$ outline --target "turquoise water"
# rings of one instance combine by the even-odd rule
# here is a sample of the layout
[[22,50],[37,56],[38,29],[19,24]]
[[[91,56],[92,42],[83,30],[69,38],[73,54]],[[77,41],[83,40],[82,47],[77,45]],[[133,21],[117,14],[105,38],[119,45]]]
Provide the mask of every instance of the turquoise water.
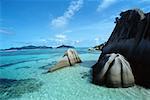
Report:
[[88,53],[87,48],[78,48],[76,49],[83,62],[84,63],[73,65],[75,66],[64,68],[63,69],[53,72],[54,73],[42,74],[45,72],[57,62],[63,55],[66,50],[67,49],[56,49],[30,50],[14,51],[10,51],[0,52],[0,100],[9,100],[7,99],[14,100],[149,100],[150,96],[150,89],[147,89],[137,86],[132,87],[128,88],[108,88],[100,86],[97,86],[90,83],[91,76],[90,74],[91,66],[96,63],[100,54],[100,52],[89,52]]

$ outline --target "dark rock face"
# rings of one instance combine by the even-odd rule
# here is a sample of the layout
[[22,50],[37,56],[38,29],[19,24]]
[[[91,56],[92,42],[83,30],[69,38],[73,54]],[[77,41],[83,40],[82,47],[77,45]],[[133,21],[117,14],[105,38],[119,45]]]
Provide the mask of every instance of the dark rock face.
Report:
[[[150,13],[148,13],[144,14],[141,10],[137,9],[132,9],[134,10],[130,10],[123,12],[120,13],[121,18],[116,18],[116,25],[112,33],[105,46],[103,47],[102,52],[98,61],[97,64],[94,65],[93,68],[94,69],[98,71],[101,69],[99,65],[99,62],[104,59],[101,58],[106,54],[114,53],[118,53],[124,56],[129,62],[134,74],[136,84],[146,87],[150,88],[150,58],[149,60],[150,54]],[[93,73],[93,77],[97,74],[95,73]],[[94,78],[93,79],[93,81],[95,81]]]
[[98,61],[98,65],[100,65],[95,67],[101,67],[100,72],[99,72],[97,73],[97,71],[98,70],[93,69],[93,72],[96,73],[98,74],[96,74],[97,75],[92,78],[94,79],[93,83],[100,85],[104,85],[108,87],[129,87],[134,85],[134,77],[132,73],[132,70],[129,63],[128,62],[122,55],[113,53],[111,54],[107,54],[103,56],[102,61],[101,59],[99,63]]

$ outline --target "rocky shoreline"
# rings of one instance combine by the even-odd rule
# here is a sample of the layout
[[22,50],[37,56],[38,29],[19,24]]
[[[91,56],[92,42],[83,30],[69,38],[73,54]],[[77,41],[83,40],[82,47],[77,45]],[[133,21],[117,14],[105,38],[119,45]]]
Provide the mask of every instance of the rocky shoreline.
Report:
[[145,13],[139,9],[131,9],[120,13],[120,18],[117,17],[116,20],[116,25],[110,37],[103,48],[102,49],[102,53],[99,58],[98,62],[92,67],[93,73],[93,82],[97,82],[95,81],[99,80],[99,74],[101,71],[103,66],[102,66],[100,62],[105,62],[103,58],[106,54],[117,53],[118,53],[124,56],[127,61],[129,62],[132,69],[136,84],[139,85],[149,88],[150,88],[150,59],[149,61],[150,53],[150,13]]

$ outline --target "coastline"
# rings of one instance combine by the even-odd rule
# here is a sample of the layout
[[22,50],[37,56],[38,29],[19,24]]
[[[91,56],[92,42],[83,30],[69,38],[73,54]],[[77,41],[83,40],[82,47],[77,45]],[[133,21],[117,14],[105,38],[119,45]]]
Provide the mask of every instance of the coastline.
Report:
[[2,7],[0,7],[1,14],[0,21],[0,67],[0,100],[150,100],[150,24],[150,0],[141,0],[137,2],[136,0],[80,0],[1,0],[0,3]]

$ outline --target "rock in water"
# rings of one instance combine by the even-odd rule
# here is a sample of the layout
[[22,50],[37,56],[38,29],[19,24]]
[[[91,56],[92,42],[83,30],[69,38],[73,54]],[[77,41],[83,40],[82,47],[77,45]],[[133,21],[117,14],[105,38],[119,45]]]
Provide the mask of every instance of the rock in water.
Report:
[[138,9],[134,9],[132,10],[128,10],[124,12],[121,12],[120,16],[121,16],[120,18],[116,18],[116,25],[110,37],[105,45],[102,50],[102,53],[97,63],[97,64],[94,65],[93,68],[98,68],[99,64],[100,61],[101,63],[102,58],[105,54],[116,53],[118,53],[124,56],[129,62],[132,69],[135,80],[135,83],[142,86],[150,88],[150,58],[149,60],[150,54],[150,13],[144,13],[140,10]]
[[105,45],[107,43],[105,42],[101,44],[94,47],[92,47],[96,50],[100,50],[101,51]]
[[68,49],[64,56],[67,56],[70,63],[70,66],[75,64],[76,63],[81,63],[81,59],[79,57],[77,53],[74,49]]
[[93,68],[93,72],[95,76],[93,78],[93,83],[100,85],[105,85],[109,87],[126,87],[133,86],[134,84],[134,77],[132,73],[132,70],[129,63],[128,63],[122,55],[113,53],[112,54],[108,54],[104,55],[102,59],[98,64],[99,65],[98,68]]
[[52,72],[56,70],[64,67],[71,66],[77,63],[81,63],[81,60],[77,53],[74,49],[68,49],[65,53],[62,59],[54,66],[49,69],[48,72]]

